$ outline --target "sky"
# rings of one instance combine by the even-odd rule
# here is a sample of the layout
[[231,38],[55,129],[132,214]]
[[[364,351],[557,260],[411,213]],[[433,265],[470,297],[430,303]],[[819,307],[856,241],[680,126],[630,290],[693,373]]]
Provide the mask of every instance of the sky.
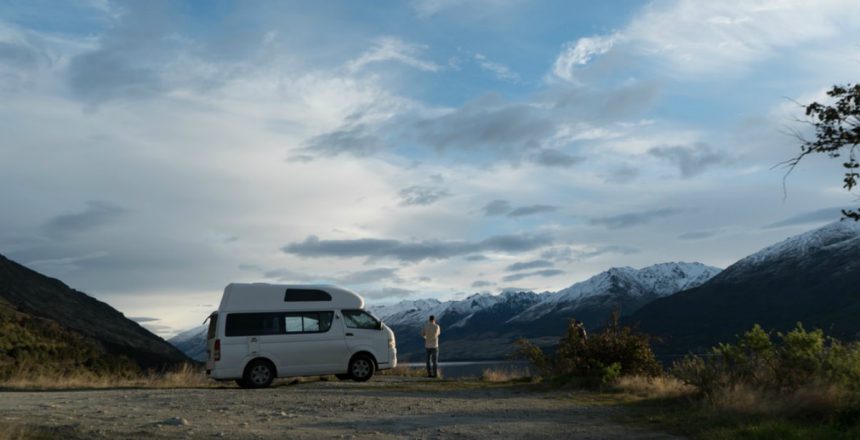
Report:
[[106,302],[164,337],[200,323],[216,305],[229,282],[334,283],[359,291],[371,305],[428,297],[446,300],[505,289],[558,290],[615,266],[641,267],[668,261],[696,261],[722,268],[765,246],[839,218],[839,208],[858,206],[858,197],[842,189],[840,161],[810,156],[786,179],[780,163],[799,153],[804,104],[823,100],[830,85],[860,81],[860,3],[855,0],[587,1],[457,0],[287,2],[74,0],[69,2],[5,0],[0,9],[0,253]]

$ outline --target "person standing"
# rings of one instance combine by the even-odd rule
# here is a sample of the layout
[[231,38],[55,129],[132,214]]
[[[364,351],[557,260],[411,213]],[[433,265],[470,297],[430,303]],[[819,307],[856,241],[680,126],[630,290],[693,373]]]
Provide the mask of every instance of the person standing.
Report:
[[439,337],[441,330],[440,326],[436,323],[435,316],[431,315],[428,321],[422,329],[421,334],[425,341],[426,357],[426,365],[428,377],[437,377],[438,367]]

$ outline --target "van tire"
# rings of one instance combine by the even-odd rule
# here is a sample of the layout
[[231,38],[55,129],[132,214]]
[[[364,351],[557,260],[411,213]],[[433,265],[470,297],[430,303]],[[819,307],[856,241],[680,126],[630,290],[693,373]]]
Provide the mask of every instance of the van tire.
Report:
[[269,361],[262,359],[257,359],[250,362],[246,367],[241,382],[248,388],[265,388],[270,386],[276,375],[275,367]]
[[244,388],[249,388],[244,379],[236,379],[235,382],[239,387]]
[[350,374],[346,373],[344,374],[336,374],[335,377],[340,380],[347,380],[352,379],[352,376]]
[[358,354],[352,358],[349,364],[349,375],[354,381],[361,382],[367,381],[373,376],[375,369],[375,362],[369,355],[363,354]]

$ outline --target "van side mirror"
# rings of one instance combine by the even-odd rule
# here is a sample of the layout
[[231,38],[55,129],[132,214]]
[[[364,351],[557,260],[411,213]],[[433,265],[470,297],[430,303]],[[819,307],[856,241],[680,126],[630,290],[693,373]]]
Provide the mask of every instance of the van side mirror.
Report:
[[378,330],[382,330],[383,326],[383,324],[380,320],[379,322],[378,320],[376,328]]

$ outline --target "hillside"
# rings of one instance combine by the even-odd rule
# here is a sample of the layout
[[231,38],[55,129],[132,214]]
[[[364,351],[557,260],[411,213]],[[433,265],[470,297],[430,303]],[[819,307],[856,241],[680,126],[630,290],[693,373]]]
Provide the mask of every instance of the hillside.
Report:
[[759,322],[765,329],[787,330],[800,321],[808,327],[822,328],[837,337],[856,339],[860,334],[860,223],[842,221],[793,237],[741,259],[703,285],[655,301],[643,307],[631,317],[630,321],[639,324],[642,330],[664,338],[664,343],[655,347],[656,352],[679,353],[704,350],[720,341],[727,341]]
[[7,369],[12,364],[24,362],[28,359],[40,359],[42,363],[56,362],[54,366],[62,370],[74,365],[115,367],[134,365],[144,368],[159,368],[187,361],[187,357],[165,341],[142,327],[105,303],[68,287],[60,281],[40,274],[0,255],[0,325],[4,330],[0,335],[0,357]]

